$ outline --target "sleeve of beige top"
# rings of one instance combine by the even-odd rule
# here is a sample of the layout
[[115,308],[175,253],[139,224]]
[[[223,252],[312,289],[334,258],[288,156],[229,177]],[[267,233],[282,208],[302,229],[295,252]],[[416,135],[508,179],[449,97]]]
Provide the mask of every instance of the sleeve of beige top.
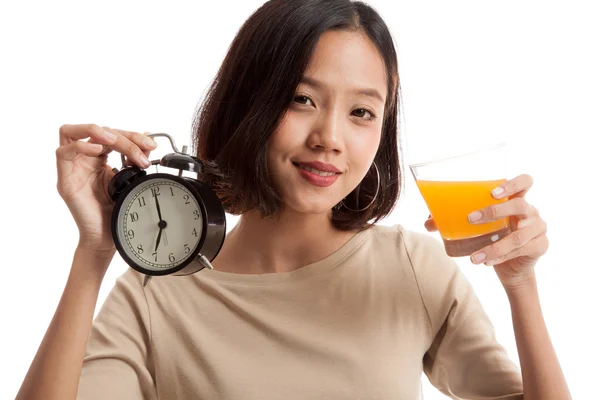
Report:
[[153,370],[150,355],[150,328],[148,310],[141,284],[142,276],[129,268],[125,273],[118,278],[93,323],[86,350],[77,398],[83,400],[125,399],[129,400],[144,399],[156,399]]
[[494,329],[472,287],[453,259],[447,256],[441,243],[430,235],[411,232],[404,235],[408,253],[415,275],[424,306],[429,318],[431,327],[431,344],[423,359],[424,371],[431,383],[443,393],[454,399],[512,399],[523,399],[523,391],[521,373],[516,364],[510,360],[506,351],[496,340]]

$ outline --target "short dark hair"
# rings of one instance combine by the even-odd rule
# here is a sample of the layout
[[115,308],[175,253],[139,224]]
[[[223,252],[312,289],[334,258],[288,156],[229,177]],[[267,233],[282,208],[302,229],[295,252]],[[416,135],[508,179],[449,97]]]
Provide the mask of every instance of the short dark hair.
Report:
[[[266,149],[271,136],[278,126],[293,100],[295,92],[320,37],[327,31],[363,31],[377,47],[386,65],[388,88],[380,144],[374,160],[380,174],[379,192],[371,207],[359,212],[342,207],[333,209],[332,222],[338,228],[344,230],[364,229],[386,216],[392,211],[400,195],[403,175],[399,157],[400,148],[398,142],[400,90],[396,51],[390,32],[379,14],[366,3],[348,0],[269,0],[254,12],[241,27],[231,44],[219,70],[193,120],[194,152],[205,164],[205,171],[201,178],[215,190],[228,213],[238,215],[257,208],[263,216],[275,215],[281,208],[281,199],[268,174]],[[358,210],[369,204],[377,190],[377,178],[375,168],[371,168],[363,180],[344,200],[345,206]]]

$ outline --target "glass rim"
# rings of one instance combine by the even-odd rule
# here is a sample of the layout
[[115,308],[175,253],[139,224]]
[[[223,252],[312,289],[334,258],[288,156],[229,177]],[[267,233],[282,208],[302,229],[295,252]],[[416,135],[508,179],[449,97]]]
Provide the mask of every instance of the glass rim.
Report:
[[464,157],[478,153],[495,150],[507,146],[507,142],[500,142],[495,144],[483,147],[470,151],[441,158],[424,162],[416,163],[409,164],[409,168],[412,170],[413,168],[430,165],[450,160]]

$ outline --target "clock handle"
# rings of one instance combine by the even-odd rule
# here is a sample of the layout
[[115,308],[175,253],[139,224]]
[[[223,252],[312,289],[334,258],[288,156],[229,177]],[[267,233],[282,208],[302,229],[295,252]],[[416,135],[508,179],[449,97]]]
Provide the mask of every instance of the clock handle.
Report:
[[[172,148],[175,153],[182,154],[187,154],[187,146],[183,146],[183,147],[182,151],[179,151],[172,136],[167,133],[150,133],[145,136],[147,136],[152,138],[157,137],[166,137],[170,142]],[[126,159],[124,154],[121,154],[122,167],[123,169],[126,165]]]
[[[146,135],[153,138],[156,137],[165,137],[169,139],[171,146],[175,153],[186,154],[185,152],[181,152],[178,150],[174,140],[172,136],[166,133],[150,133]],[[184,146],[185,149],[188,146]]]
[[[180,177],[181,175],[181,170],[184,169],[196,172],[198,173],[204,170],[204,164],[198,159],[189,155],[188,152],[188,146],[184,145],[181,151],[179,151],[172,136],[166,133],[150,133],[146,135],[153,138],[156,137],[165,137],[169,140],[174,153],[170,155],[165,156],[161,162],[153,161],[152,165],[167,163],[172,163],[175,165],[169,165],[169,167],[180,169]],[[122,168],[126,168],[126,159],[124,154],[121,154]],[[191,166],[191,164],[197,164],[197,166]]]

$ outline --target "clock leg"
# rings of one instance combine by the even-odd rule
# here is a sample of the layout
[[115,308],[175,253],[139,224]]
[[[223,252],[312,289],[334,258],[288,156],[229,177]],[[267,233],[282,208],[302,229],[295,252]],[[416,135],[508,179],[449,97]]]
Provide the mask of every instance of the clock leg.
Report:
[[152,278],[152,276],[150,275],[145,275],[143,283],[143,287],[147,287],[146,286],[150,281]]
[[196,261],[197,261],[206,268],[211,269],[213,269],[213,267],[209,260],[203,255],[202,254],[198,254],[196,257]]

